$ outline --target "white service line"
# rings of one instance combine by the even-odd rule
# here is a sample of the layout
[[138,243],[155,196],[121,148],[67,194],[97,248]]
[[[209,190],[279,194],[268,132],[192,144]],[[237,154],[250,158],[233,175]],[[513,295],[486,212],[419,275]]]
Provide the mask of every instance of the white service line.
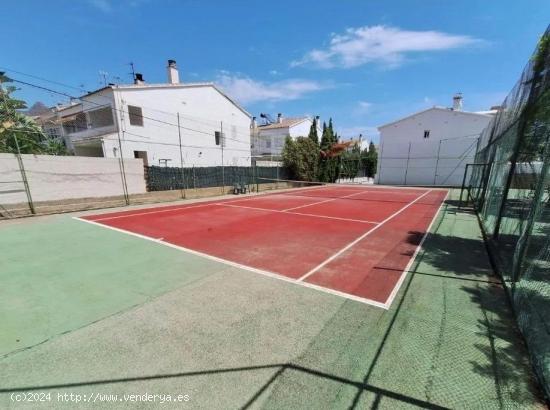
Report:
[[378,224],[379,222],[370,221],[366,220],[345,218],[341,217],[336,217],[324,215],[320,215],[288,211],[284,210],[280,210],[263,208],[246,206],[238,205],[223,203],[218,203],[217,205],[230,207],[237,208],[241,208],[255,210],[270,212],[281,213],[319,218],[345,221],[362,223],[373,224]]
[[271,278],[276,279],[329,294],[381,308],[387,309],[385,304],[371,299],[359,297],[332,289],[305,282],[300,282],[295,279],[276,273],[252,267],[228,260],[173,244],[164,241],[122,229],[109,226],[90,220],[82,219],[79,217],[72,217],[76,220],[136,237],[176,249],[230,266],[263,275]]
[[364,191],[360,191],[362,192],[358,192],[351,194],[335,198],[332,198],[316,202],[310,204],[302,205],[294,207],[284,209],[281,211],[289,211],[307,207],[310,206],[317,205],[333,201],[340,199],[343,199],[351,197],[356,195],[363,194],[366,192]]
[[407,274],[423,245],[426,239],[430,235],[430,231],[444,204],[449,194],[448,190],[445,196],[433,217],[422,238],[420,242],[416,248],[410,260],[401,274],[397,282],[385,303],[385,306],[389,309],[396,295],[405,279]]
[[[164,209],[152,210],[145,212],[131,213],[131,210],[125,211],[118,211],[121,212],[126,212],[124,215],[108,216],[101,218],[94,219],[94,221],[100,221],[114,219],[125,218],[144,215],[153,214],[176,211],[210,206],[223,204],[228,203],[236,202],[253,200],[259,198],[272,196],[277,195],[284,195],[290,191],[282,192],[271,192],[266,192],[260,193],[248,196],[244,198],[238,198],[226,200],[222,200],[221,202],[212,202],[208,201],[204,203],[200,203],[197,205],[193,205],[183,204],[180,206],[175,206],[168,209]],[[118,213],[119,212],[113,212],[109,214]],[[150,208],[144,208],[147,209],[152,209]]]
[[298,281],[302,281],[316,272],[322,268],[355,245],[367,236],[382,226],[387,222],[392,219],[399,214],[422,198],[433,191],[431,189],[419,196],[414,200],[403,207],[391,215],[369,230],[341,249],[323,262],[308,272],[298,279]]

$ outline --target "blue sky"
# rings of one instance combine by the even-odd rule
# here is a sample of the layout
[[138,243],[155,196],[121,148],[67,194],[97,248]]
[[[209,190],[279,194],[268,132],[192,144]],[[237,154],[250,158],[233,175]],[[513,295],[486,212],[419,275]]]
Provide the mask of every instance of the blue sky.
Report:
[[[346,137],[362,134],[376,139],[376,126],[433,105],[449,106],[454,92],[463,92],[465,110],[481,110],[500,103],[515,82],[550,20],[549,0],[451,1],[434,0],[384,1],[285,1],[270,2],[238,1],[89,0],[73,1],[7,1],[3,6],[3,41],[0,56],[0,66],[91,90],[101,87],[99,70],[109,73],[109,82],[131,82],[128,63],[132,61],[148,82],[165,82],[166,59],[176,59],[183,82],[215,81],[254,115],[264,112],[294,116],[306,114],[333,118],[336,128]],[[60,97],[24,86],[18,95],[31,103],[40,99],[49,105],[58,101]],[[71,93],[79,92],[7,71],[10,76]]]

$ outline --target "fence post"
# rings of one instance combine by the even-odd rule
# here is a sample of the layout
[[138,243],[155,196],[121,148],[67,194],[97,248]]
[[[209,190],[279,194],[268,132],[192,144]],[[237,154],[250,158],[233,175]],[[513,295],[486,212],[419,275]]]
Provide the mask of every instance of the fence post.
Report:
[[20,151],[18,140],[16,135],[14,134],[17,152],[16,156],[18,163],[25,191],[27,198],[28,205],[32,215],[36,214],[35,210],[27,177]]
[[437,175],[438,169],[439,158],[440,156],[441,144],[442,140],[439,140],[438,150],[437,152],[436,163],[435,167],[434,180],[433,185],[436,185],[437,178],[438,174]]
[[404,178],[404,185],[407,185],[407,177],[409,164],[410,158],[411,144],[413,143],[409,142],[409,145],[407,159],[406,168]]
[[[377,167],[378,179],[378,183],[381,184],[382,184],[381,179],[382,163],[383,155],[383,148],[384,146],[382,141],[380,149],[380,154]],[[374,184],[374,179],[376,175],[374,176],[373,177],[373,182]],[[368,179],[368,174],[367,177]]]
[[116,118],[117,126],[117,132],[119,151],[120,156],[119,161],[119,165],[121,173],[121,177],[124,197],[126,206],[130,204],[128,191],[127,186],[124,163],[123,158],[122,146],[121,135],[120,136],[121,131],[121,127],[123,124],[124,119],[123,116],[124,111],[123,110],[123,106],[121,103],[121,108],[120,125],[118,120],[118,116],[114,107],[112,108],[113,112],[114,118]]
[[538,214],[544,193],[546,176],[550,163],[550,157],[549,136],[547,136],[543,156],[543,164],[540,173],[540,178],[535,189],[534,199],[535,203],[531,208],[527,222],[527,226],[524,231],[520,236],[518,240],[518,245],[515,252],[514,261],[511,278],[513,282],[517,282],[519,278],[522,262],[525,256],[526,250],[532,236],[532,232],[537,214]]
[[177,116],[178,134],[179,141],[180,163],[181,176],[182,180],[181,183],[182,188],[181,191],[182,199],[186,199],[185,184],[185,179],[183,162],[182,143],[181,135],[180,120],[180,116],[179,112],[177,112]]
[[222,174],[222,195],[226,194],[225,193],[225,182],[224,161],[224,144],[225,140],[223,132],[223,121],[221,121],[220,124],[220,138],[221,154],[222,170],[221,168]]

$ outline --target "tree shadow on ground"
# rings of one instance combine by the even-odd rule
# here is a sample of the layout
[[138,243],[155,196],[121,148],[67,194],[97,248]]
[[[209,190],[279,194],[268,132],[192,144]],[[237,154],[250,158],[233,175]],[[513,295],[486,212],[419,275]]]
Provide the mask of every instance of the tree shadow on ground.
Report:
[[[451,278],[465,281],[461,289],[469,295],[472,302],[476,304],[481,311],[483,318],[477,321],[478,335],[488,339],[488,344],[476,344],[475,347],[482,352],[486,360],[471,362],[473,372],[494,380],[501,405],[505,406],[502,395],[506,391],[508,397],[513,396],[518,403],[533,404],[537,397],[541,397],[534,380],[528,358],[528,353],[517,324],[510,300],[501,280],[501,277],[496,275],[491,267],[486,248],[478,239],[446,235],[436,232],[430,234],[423,246],[422,262],[432,266],[444,278]],[[534,306],[546,306],[546,314],[550,313],[550,299],[541,292],[524,290],[523,296]],[[410,244],[418,244],[418,232],[410,232],[408,240]],[[470,213],[473,211],[454,208],[454,214]],[[412,271],[413,280],[415,275],[423,275],[422,272]],[[473,279],[479,283],[472,284]],[[547,354],[550,348],[545,348]]]

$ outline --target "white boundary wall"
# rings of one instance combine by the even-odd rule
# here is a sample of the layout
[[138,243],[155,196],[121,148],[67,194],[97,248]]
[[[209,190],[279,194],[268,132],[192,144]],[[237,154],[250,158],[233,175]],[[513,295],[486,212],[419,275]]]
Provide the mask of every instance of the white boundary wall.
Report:
[[392,185],[428,185],[457,186],[461,185],[466,164],[474,162],[477,140],[476,136],[451,140],[429,141],[412,141],[408,143],[396,144],[389,144],[382,146],[379,155],[376,183]]
[[[39,155],[23,154],[22,159],[32,197],[33,202],[85,198],[96,198],[123,195],[123,189],[119,158],[107,158]],[[26,203],[27,199],[16,155],[0,153],[0,204]],[[125,159],[124,162],[127,185],[129,194],[146,193],[146,185],[142,159]]]

